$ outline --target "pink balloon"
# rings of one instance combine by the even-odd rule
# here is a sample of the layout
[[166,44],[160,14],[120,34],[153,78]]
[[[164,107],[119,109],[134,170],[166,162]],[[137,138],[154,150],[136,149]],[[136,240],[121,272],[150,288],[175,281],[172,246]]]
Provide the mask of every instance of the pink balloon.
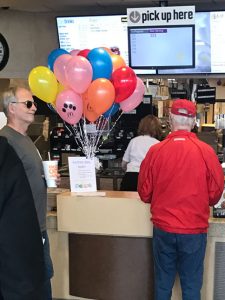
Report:
[[53,67],[54,73],[58,81],[64,86],[68,86],[66,79],[65,72],[66,65],[68,62],[72,57],[70,54],[62,54],[64,55],[60,55],[55,61]]
[[56,99],[56,110],[59,115],[63,120],[72,125],[76,124],[81,119],[83,110],[83,102],[81,96],[77,94],[72,90],[68,89],[70,90],[65,90],[58,94],[58,95]]
[[92,67],[90,63],[85,57],[81,56],[73,56],[68,62],[66,66],[65,75],[66,73],[66,79],[68,86],[72,89],[77,93],[81,94],[85,92],[89,86],[92,80],[93,72]]
[[145,87],[143,81],[139,78],[137,76],[137,84],[135,89],[133,93],[126,99],[121,102],[120,101],[120,106],[121,110],[125,112],[129,112],[134,109],[142,102],[145,91]]
[[81,51],[79,49],[75,49],[70,51],[70,55],[75,56]]

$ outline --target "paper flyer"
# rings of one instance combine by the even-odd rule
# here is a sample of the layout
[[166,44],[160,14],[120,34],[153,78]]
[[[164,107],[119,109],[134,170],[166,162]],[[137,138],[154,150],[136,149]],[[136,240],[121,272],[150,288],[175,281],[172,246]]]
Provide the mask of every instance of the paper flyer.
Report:
[[88,159],[85,157],[70,157],[68,158],[69,166],[70,182],[70,186],[71,192],[93,192],[97,190],[96,181],[96,176],[94,159]]

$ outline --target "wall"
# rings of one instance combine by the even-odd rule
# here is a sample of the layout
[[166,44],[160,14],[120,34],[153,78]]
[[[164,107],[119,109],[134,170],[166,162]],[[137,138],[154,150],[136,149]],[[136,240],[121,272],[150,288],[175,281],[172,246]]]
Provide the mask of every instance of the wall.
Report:
[[8,63],[4,69],[0,73],[0,78],[18,78],[27,79],[28,76],[31,69],[39,65],[47,65],[47,58],[49,53],[54,49],[58,47],[57,33],[56,29],[55,16],[51,14],[46,14],[28,13],[8,11],[0,11],[0,31],[7,40],[10,50],[10,55]]
[[[10,55],[8,63],[4,69],[0,73],[0,79],[5,78],[15,79],[17,78],[26,80],[32,68],[41,65],[47,65],[47,58],[49,54],[53,49],[58,48],[58,43],[56,26],[55,15],[54,13],[31,13],[0,10],[0,33],[2,33],[8,42],[10,50]],[[104,11],[93,9],[91,12],[88,10],[84,12],[80,10],[67,13],[66,15],[98,14],[117,13],[126,13],[126,10],[118,7],[116,11],[113,10],[109,12],[105,8]],[[218,92],[217,99],[225,99],[224,93],[225,87],[223,86],[217,89]],[[0,90],[2,85],[0,80]]]
[[[208,82],[211,88],[212,87],[216,87],[216,99],[219,100],[225,100],[225,83],[224,76],[221,77],[224,78],[220,80],[218,79],[209,79]],[[220,82],[220,85],[218,85],[218,82]]]

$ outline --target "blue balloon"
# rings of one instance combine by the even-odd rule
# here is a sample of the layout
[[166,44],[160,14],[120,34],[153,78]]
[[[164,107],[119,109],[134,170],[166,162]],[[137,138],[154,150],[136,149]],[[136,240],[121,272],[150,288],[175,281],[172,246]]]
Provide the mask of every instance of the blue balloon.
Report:
[[61,55],[64,54],[70,54],[69,52],[63,49],[59,48],[57,49],[53,49],[55,50],[51,51],[48,57],[48,67],[52,72],[53,70],[53,68],[55,60]]
[[112,116],[119,110],[120,106],[119,104],[115,103],[113,103],[111,107],[104,113],[103,114],[104,117],[107,118]]
[[101,48],[94,48],[88,53],[87,58],[91,64],[92,66],[93,71],[93,75],[92,80],[94,80],[98,78],[103,78],[110,79],[112,74],[113,66],[111,58],[109,54],[105,49]]

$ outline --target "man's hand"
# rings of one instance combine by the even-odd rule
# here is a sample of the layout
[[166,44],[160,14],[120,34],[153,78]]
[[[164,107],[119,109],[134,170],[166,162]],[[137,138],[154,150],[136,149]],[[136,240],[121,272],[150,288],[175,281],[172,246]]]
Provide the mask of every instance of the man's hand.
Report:
[[61,176],[58,172],[57,174],[56,185],[59,186],[61,182]]

